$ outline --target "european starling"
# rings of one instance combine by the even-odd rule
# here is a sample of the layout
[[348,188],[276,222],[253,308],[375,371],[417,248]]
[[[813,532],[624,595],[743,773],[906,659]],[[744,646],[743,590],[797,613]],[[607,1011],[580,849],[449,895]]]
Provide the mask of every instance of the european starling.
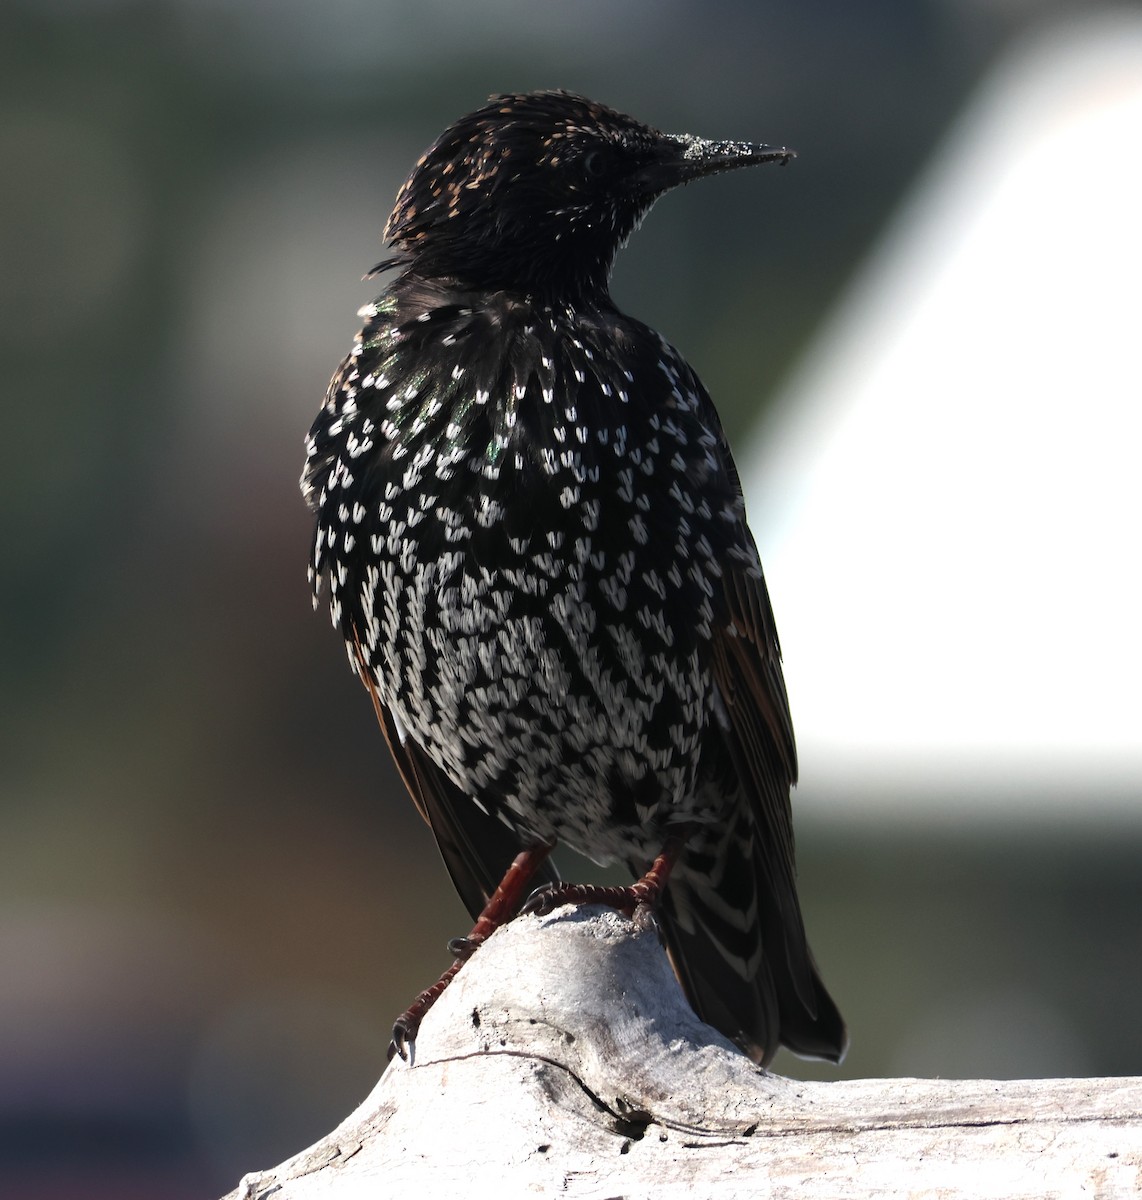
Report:
[[[801,1054],[839,1060],[847,1035],[808,950],[796,889],[789,789],[796,778],[795,748],[772,611],[733,459],[712,401],[692,368],[660,334],[618,310],[608,288],[614,256],[659,196],[674,186],[717,172],[793,158],[788,149],[668,135],[576,94],[549,91],[497,96],[444,131],[402,186],[383,235],[396,254],[374,271],[395,271],[334,378],[308,438],[302,489],[317,518],[310,571],[315,600],[326,577],[332,619],[372,700],[392,754],[477,927],[453,946],[457,962],[395,1025],[393,1048],[403,1053],[424,1011],[478,943],[517,910],[528,884],[547,883],[532,908],[573,900],[656,904],[673,965],[696,1012],[764,1065],[782,1044]],[[624,862],[641,881],[627,889],[562,886],[546,855],[558,840],[601,864]]]

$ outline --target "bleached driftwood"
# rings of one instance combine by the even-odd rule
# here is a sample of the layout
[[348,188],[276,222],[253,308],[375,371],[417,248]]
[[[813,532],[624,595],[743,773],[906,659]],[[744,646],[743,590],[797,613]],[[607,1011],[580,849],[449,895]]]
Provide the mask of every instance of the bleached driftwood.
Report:
[[673,977],[653,927],[639,928],[615,912],[592,908],[517,919],[480,949],[423,1022],[411,1065],[395,1060],[362,1106],[323,1141],[270,1172],[248,1175],[226,1200],[320,1200],[547,1195],[578,1197],[794,1197],[798,1200],[858,1200],[863,1197],[1017,1197],[1142,1197],[1142,1079],[1043,1080],[1008,1082],[899,1079],[804,1083],[764,1073],[693,1015]]

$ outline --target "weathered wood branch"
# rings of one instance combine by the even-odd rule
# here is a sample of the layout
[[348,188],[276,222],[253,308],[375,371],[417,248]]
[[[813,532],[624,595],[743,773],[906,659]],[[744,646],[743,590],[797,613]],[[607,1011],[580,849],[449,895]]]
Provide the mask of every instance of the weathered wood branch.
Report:
[[876,1197],[1028,1198],[1142,1196],[1142,1079],[995,1081],[873,1080],[808,1084],[764,1073],[693,1015],[673,977],[653,927],[639,928],[615,912],[592,908],[517,919],[494,936],[466,966],[423,1023],[411,1065],[395,1060],[360,1108],[320,1143],[269,1172],[248,1175],[226,1200],[345,1200],[536,1194],[581,1197],[795,1197],[800,1200]]

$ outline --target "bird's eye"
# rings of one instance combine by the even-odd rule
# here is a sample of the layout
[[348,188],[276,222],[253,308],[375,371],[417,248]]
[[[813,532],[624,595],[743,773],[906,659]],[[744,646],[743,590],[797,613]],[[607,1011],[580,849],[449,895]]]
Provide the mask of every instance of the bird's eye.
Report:
[[591,150],[583,158],[583,171],[590,179],[601,179],[606,173],[606,158],[601,150]]

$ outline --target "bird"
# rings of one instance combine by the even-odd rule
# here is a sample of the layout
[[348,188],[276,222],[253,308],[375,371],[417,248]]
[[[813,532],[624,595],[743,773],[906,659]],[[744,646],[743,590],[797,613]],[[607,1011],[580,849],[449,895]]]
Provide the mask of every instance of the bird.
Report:
[[[392,252],[368,277],[391,275],[331,383],[307,438],[301,491],[316,516],[309,573],[314,605],[327,582],[329,613],[412,797],[476,926],[451,944],[455,961],[395,1024],[390,1052],[406,1055],[425,1011],[489,933],[520,911],[599,901],[626,912],[653,909],[674,970],[695,1012],[762,1066],[784,1045],[800,1055],[840,1061],[848,1034],[809,949],[797,893],[790,795],[798,765],[774,616],[733,457],[714,404],[694,370],[661,334],[619,310],[609,291],[613,260],[661,194],[714,173],[794,159],[789,148],[667,134],[582,95],[554,90],[496,95],[449,127],[420,158],[400,190],[382,236]],[[563,883],[548,856],[558,842],[601,864],[625,864],[637,881],[624,888]]]

